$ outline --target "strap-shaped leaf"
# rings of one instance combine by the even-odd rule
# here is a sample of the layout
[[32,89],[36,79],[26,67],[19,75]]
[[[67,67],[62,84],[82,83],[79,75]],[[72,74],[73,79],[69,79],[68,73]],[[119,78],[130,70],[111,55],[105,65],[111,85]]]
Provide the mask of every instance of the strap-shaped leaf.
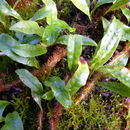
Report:
[[45,6],[46,11],[50,11],[48,12],[52,11],[51,12],[47,17],[47,22],[48,24],[52,24],[54,22],[58,19],[57,16],[57,10],[55,2],[52,0],[42,0],[46,7]]
[[19,76],[19,77],[24,84],[31,89],[32,96],[41,109],[42,111],[41,101],[41,97],[43,94],[43,89],[42,85],[39,80],[28,71],[29,70],[23,69],[17,69],[16,72]]
[[7,106],[11,103],[10,102],[2,100],[0,100],[0,121],[1,123],[2,116],[4,111],[6,107]]
[[0,11],[2,11],[5,15],[12,16],[20,20],[22,20],[21,16],[12,8],[11,8],[5,0],[0,0]]
[[119,21],[119,19],[118,21],[115,17],[112,22],[109,26],[101,41],[100,42],[100,43],[97,48],[93,58],[91,62],[91,64],[92,72],[97,69],[108,61],[112,56],[116,49],[118,45],[120,40],[121,40],[123,33],[122,29],[123,25],[124,24]]
[[127,8],[123,8],[121,9],[126,18],[127,18],[128,22],[130,22],[130,10]]
[[42,36],[44,28],[43,30],[43,27],[38,27],[40,26],[36,23],[38,22],[32,21],[21,21],[17,23],[10,27],[10,30],[18,31],[23,33],[30,34],[36,34],[40,36]]
[[43,46],[38,44],[36,45],[22,44],[21,44],[14,46],[12,49],[12,51],[16,53],[18,55],[24,57],[33,57],[41,55],[46,53],[47,51],[47,49]]
[[1,130],[24,130],[22,121],[21,120],[19,114],[15,111],[13,112],[8,114],[5,119],[5,123],[3,127],[2,126]]
[[50,80],[44,82],[45,85],[51,87],[52,91],[53,92],[56,99],[66,108],[70,107],[72,103],[71,97],[66,87],[65,86],[64,80],[63,82],[59,77],[51,77]]
[[96,42],[91,39],[87,37],[75,34],[76,35],[67,35],[63,36],[58,39],[57,43],[59,43],[67,45],[67,56],[68,66],[70,70],[75,71],[76,67],[77,68],[80,55],[81,55],[82,49],[82,45],[85,45],[96,46]]
[[1,11],[0,12],[0,24],[1,22],[4,26],[5,28],[7,26],[8,20],[5,14]]
[[111,76],[116,78],[125,85],[129,87],[130,89],[130,70],[124,67],[120,66],[113,66],[107,65],[105,66],[104,66],[98,69],[100,71],[108,74],[111,75]]
[[49,91],[42,95],[42,99],[47,100],[52,100],[54,97],[54,92],[53,94],[52,90]]
[[130,0],[116,0],[113,4],[106,12],[107,13],[111,11],[113,11],[120,8],[122,6],[128,3],[129,1],[130,3]]
[[34,14],[34,16],[28,20],[35,21],[40,20],[48,16],[51,12],[51,11],[45,9],[47,8],[44,7],[40,9]]
[[89,10],[90,0],[71,0],[74,5],[88,16],[91,21],[90,11]]
[[[130,41],[130,27],[124,24],[122,24],[124,25],[119,27],[122,28],[123,34],[121,40],[122,41],[128,41],[126,40]],[[104,34],[107,32],[108,28],[110,25],[110,23],[107,19],[103,18],[102,17],[102,21],[104,30]]]
[[104,4],[111,3],[112,3],[116,0],[98,0],[97,3],[96,3],[94,8],[93,11],[93,13],[96,9],[97,8],[102,5]]
[[3,33],[4,34],[0,34],[0,51],[4,51],[10,49],[16,45],[20,43],[19,42],[12,38],[10,35]]
[[65,22],[61,20],[56,20],[58,21],[53,22],[53,24],[47,26],[44,30],[44,32],[42,38],[43,42],[47,44],[48,45],[50,45],[54,43],[57,39],[57,38],[62,30],[66,29],[70,31],[71,32],[75,31],[75,29],[71,27]]
[[89,74],[89,69],[87,63],[81,63],[79,60],[79,64],[78,68],[72,77],[68,82],[66,85],[67,90],[68,89],[70,94],[72,95],[76,93],[81,87],[85,85]]
[[37,68],[39,68],[39,64],[35,57],[29,57],[29,58],[27,57],[23,57],[19,56],[10,50],[7,50],[3,51],[3,53],[4,54],[9,57],[13,60],[18,62],[24,64],[24,65],[33,66]]
[[130,88],[126,86],[125,85],[118,82],[100,82],[96,84],[104,88],[108,89],[117,93],[123,96],[130,97]]

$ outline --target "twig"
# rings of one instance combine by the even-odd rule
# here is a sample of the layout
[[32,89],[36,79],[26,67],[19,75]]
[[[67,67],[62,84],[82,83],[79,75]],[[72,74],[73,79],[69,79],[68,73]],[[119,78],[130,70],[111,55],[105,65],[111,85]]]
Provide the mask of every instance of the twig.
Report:
[[[83,99],[89,95],[95,86],[96,83],[105,76],[104,74],[100,72],[96,72],[96,75],[95,73],[93,74],[91,79],[87,82],[85,86],[82,87],[78,97],[75,98],[75,102],[76,104],[80,103]],[[130,43],[127,43],[125,47],[122,52],[121,52],[115,56],[113,58],[108,64],[108,65],[112,65],[116,63],[120,58],[128,55],[130,56]]]
[[44,116],[44,112],[42,111],[41,110],[38,114],[38,130],[42,130],[43,128],[43,124]]

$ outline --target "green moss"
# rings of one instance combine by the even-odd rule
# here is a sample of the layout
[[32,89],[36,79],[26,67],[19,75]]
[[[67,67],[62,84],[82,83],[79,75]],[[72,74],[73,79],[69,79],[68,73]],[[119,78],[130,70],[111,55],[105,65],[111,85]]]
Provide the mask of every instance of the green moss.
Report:
[[[121,106],[120,108],[120,103],[118,97],[115,96],[112,100],[108,102],[103,100],[100,96],[100,94],[97,98],[97,95],[93,95],[90,100],[89,103],[83,102],[77,106],[73,106],[73,107],[67,110],[64,110],[63,113],[59,127],[59,130],[63,129],[66,130],[72,129],[77,130],[93,130],[91,129],[98,130],[106,129],[113,130],[113,129],[117,130],[121,129],[122,119],[121,117],[116,114],[117,110],[119,113]],[[108,105],[111,105],[109,109],[107,110]]]

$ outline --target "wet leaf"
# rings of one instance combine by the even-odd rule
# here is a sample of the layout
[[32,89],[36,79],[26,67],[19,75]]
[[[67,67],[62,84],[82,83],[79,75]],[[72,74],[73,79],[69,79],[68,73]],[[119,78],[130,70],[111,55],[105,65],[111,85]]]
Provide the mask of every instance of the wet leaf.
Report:
[[54,95],[52,91],[51,90],[42,95],[42,99],[47,100],[52,100],[54,97]]
[[19,56],[10,50],[7,50],[3,51],[3,53],[4,54],[9,57],[13,60],[18,62],[24,64],[24,65],[33,66],[37,68],[39,68],[39,64],[37,60],[35,59],[37,58],[32,57],[26,58],[28,57],[23,57]]
[[34,16],[28,20],[35,21],[43,19],[48,16],[51,12],[51,11],[45,9],[47,8],[44,7],[40,9],[34,14]]
[[92,73],[94,71],[104,64],[111,58],[117,47],[122,37],[123,33],[122,29],[123,25],[124,24],[119,21],[119,19],[118,21],[115,17],[112,22],[109,26],[107,30],[102,39],[98,45],[98,46],[95,53],[93,58],[91,62]]
[[10,49],[16,45],[20,43],[17,41],[9,35],[4,33],[3,33],[1,34],[0,35],[0,51],[4,51]]
[[128,22],[130,22],[130,10],[127,8],[123,8],[121,9],[126,18],[127,18]]
[[22,20],[21,16],[10,6],[9,5],[5,0],[0,0],[0,11],[4,13],[6,15],[15,17],[17,19]]
[[65,35],[61,37],[57,40],[57,43],[63,44],[67,45],[67,58],[68,66],[70,70],[75,71],[76,67],[77,69],[79,58],[82,52],[82,45],[85,45],[96,46],[96,42],[91,39],[87,37],[75,34],[76,35]]
[[67,89],[66,87],[65,89],[65,85],[64,81],[63,81],[58,77],[51,77],[49,80],[44,82],[45,85],[50,87],[51,88],[53,93],[54,93],[55,98],[66,108],[69,108],[72,104],[71,96],[70,95]]
[[50,45],[54,43],[57,39],[57,38],[62,30],[66,29],[70,31],[71,32],[75,31],[75,29],[71,27],[65,22],[61,20],[56,20],[58,21],[53,22],[53,24],[47,26],[44,30],[44,32],[42,38],[43,42],[47,44],[48,45]]
[[71,0],[74,5],[88,16],[91,21],[91,18],[89,9],[90,5],[90,1],[89,0],[85,1],[87,0]]
[[107,13],[111,11],[117,10],[118,9],[129,2],[130,2],[130,0],[117,0],[113,2],[113,5],[105,12]]
[[14,46],[12,49],[12,51],[16,53],[18,55],[24,57],[33,57],[41,55],[46,53],[47,51],[47,49],[43,46],[38,44],[36,45],[22,44],[21,44]]
[[10,102],[2,100],[0,100],[0,121],[1,123],[2,116],[5,109],[10,103]]
[[19,77],[24,84],[31,89],[32,96],[35,101],[39,106],[42,111],[41,101],[41,98],[43,94],[43,87],[39,80],[28,71],[29,70],[23,69],[17,69],[16,72],[19,76]]
[[100,82],[96,84],[104,88],[108,89],[117,93],[123,96],[130,97],[130,88],[126,86],[125,85],[118,82]]
[[21,21],[17,23],[10,27],[10,30],[18,31],[26,34],[36,34],[40,36],[42,36],[44,29],[44,28],[39,26],[37,23],[38,22],[32,21]]
[[93,11],[94,12],[99,6],[110,3],[112,3],[116,0],[98,0],[97,3],[96,3],[94,8]]
[[45,10],[51,12],[47,17],[47,22],[48,24],[52,24],[54,22],[58,19],[57,16],[57,10],[55,2],[52,0],[42,0],[45,5]]
[[77,69],[70,80],[68,82],[66,85],[66,88],[70,91],[68,92],[72,95],[76,93],[81,87],[85,85],[89,74],[89,69],[87,63],[83,63],[79,62],[79,65]]
[[130,89],[130,70],[125,67],[119,66],[114,66],[106,65],[98,69],[98,71],[103,72],[110,75],[111,76],[116,78],[125,85],[129,87]]
[[16,111],[11,113],[10,113],[6,116],[5,120],[5,124],[4,125],[1,129],[2,130],[24,130],[22,121],[21,120],[19,115]]

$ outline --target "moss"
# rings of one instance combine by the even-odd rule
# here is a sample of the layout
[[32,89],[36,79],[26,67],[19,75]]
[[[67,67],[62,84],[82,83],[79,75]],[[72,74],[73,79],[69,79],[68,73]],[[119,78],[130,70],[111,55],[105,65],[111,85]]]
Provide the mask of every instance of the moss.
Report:
[[93,130],[107,129],[111,130],[115,129],[116,130],[121,129],[122,121],[122,116],[119,116],[117,113],[121,111],[120,103],[118,98],[121,98],[119,95],[119,97],[116,95],[111,101],[109,100],[104,101],[101,96],[102,95],[92,95],[90,100],[89,103],[83,102],[77,106],[73,106],[72,108],[65,110],[64,108],[63,114],[61,118],[61,121],[59,126],[59,130],[63,129],[66,130],[72,129],[77,130],[88,130],[95,129]]

